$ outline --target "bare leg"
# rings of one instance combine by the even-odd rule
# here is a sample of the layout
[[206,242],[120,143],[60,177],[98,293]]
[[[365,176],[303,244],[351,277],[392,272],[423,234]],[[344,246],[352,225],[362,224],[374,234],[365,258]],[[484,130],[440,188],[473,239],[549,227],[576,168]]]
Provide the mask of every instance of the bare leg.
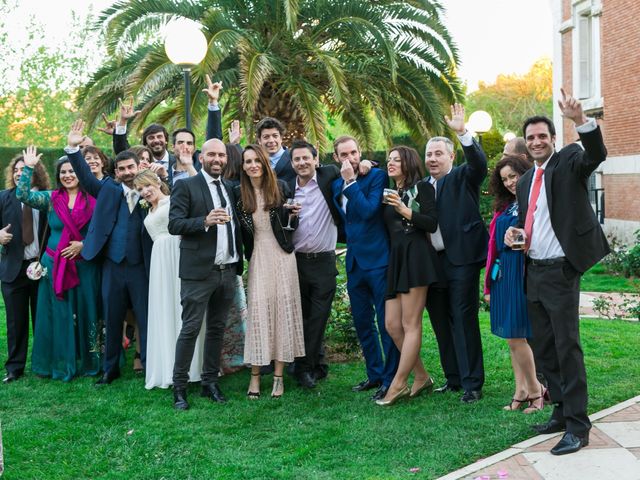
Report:
[[247,394],[248,398],[253,399],[257,399],[260,395],[260,366],[252,365],[251,370],[250,382]]
[[[401,347],[401,355],[399,365],[395,376],[385,397],[387,399],[394,397],[407,385],[409,375],[418,362],[422,338],[422,315],[426,298],[427,287],[415,287],[405,294],[398,294],[400,300],[402,313],[402,328],[404,335]],[[417,373],[425,375],[424,368],[419,361],[417,368]]]
[[522,343],[525,340],[521,338],[506,339],[509,344],[512,367],[514,372],[515,388],[512,401],[509,405],[505,406],[505,410],[517,410],[524,407],[529,394],[526,383],[524,374],[521,363],[519,354]]
[[272,398],[277,398],[281,397],[284,392],[283,374],[284,366],[284,362],[275,360],[274,363],[274,375],[272,393]]

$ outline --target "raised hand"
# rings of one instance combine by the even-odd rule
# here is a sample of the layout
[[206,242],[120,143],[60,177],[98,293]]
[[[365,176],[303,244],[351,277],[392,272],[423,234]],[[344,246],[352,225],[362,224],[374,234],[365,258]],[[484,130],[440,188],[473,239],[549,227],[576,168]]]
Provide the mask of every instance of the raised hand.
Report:
[[464,134],[466,130],[465,121],[465,107],[458,103],[451,106],[451,117],[445,116],[446,122],[450,128],[460,135]]
[[118,120],[118,124],[122,126],[126,126],[128,121],[133,118],[141,112],[140,110],[135,110],[133,105],[134,101],[131,95],[127,101],[123,102],[121,98],[118,99],[120,107],[120,111]]
[[206,73],[205,78],[207,84],[207,88],[203,89],[202,92],[206,93],[209,99],[209,103],[214,104],[212,105],[217,105],[222,87],[222,81],[216,82],[212,82],[210,76]]
[[0,244],[2,245],[6,245],[12,240],[13,236],[9,231],[11,228],[11,224],[7,224],[4,228],[0,229]]
[[22,153],[25,165],[32,168],[39,162],[43,153],[37,154],[37,150],[35,146],[31,145],[26,148],[26,150],[23,150]]
[[185,145],[178,145],[174,152],[178,160],[181,164],[185,166],[189,166],[193,164],[193,158],[192,153],[189,152],[189,148]]
[[104,122],[105,126],[103,127],[97,127],[96,129],[106,134],[111,136],[114,133],[116,125],[116,120],[109,120],[105,114],[104,111],[102,114],[102,118]]
[[231,122],[231,126],[228,130],[229,144],[239,144],[240,139],[242,136],[242,130],[240,126],[240,122],[238,120],[234,120]]
[[558,104],[563,116],[572,120],[577,125],[582,125],[588,121],[588,117],[584,114],[581,103],[573,97],[565,92],[564,88],[561,89],[562,98],[558,100]]
[[155,173],[158,177],[162,179],[167,179],[168,175],[166,168],[160,163],[156,163],[154,162],[149,165],[149,170],[150,170]]
[[85,135],[82,133],[85,127],[84,120],[79,119],[74,121],[71,127],[71,129],[68,135],[67,142],[68,146],[72,147],[76,147],[85,139]]
[[354,179],[355,179],[355,173],[353,168],[349,160],[344,160],[342,163],[341,170],[340,172],[342,177],[344,181],[348,181]]
[[362,160],[359,165],[358,170],[359,175],[366,176],[370,171],[373,167],[373,165],[371,161],[366,159]]

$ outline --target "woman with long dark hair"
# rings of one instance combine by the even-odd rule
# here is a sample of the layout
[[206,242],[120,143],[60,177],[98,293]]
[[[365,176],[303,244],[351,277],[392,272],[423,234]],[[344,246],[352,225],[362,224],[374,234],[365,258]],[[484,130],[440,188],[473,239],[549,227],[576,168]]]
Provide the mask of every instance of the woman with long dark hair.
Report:
[[23,153],[25,166],[16,190],[18,200],[48,214],[50,234],[41,262],[48,272],[39,282],[37,314],[32,353],[32,371],[39,375],[67,381],[78,375],[97,375],[100,369],[99,320],[100,272],[97,264],[82,260],[80,254],[95,204],[95,199],[83,191],[68,159],[64,156],[56,163],[56,175],[57,189],[52,191],[30,191],[31,176],[40,159],[35,147],[29,147]]
[[[384,398],[377,401],[377,405],[390,406],[401,398],[408,396],[415,397],[433,388],[433,381],[426,370],[420,357],[422,334],[422,315],[429,285],[438,282],[435,258],[436,254],[427,235],[436,231],[437,223],[434,186],[422,180],[424,176],[422,163],[415,149],[403,145],[391,148],[387,164],[388,175],[396,188],[396,192],[385,194],[383,214],[390,241],[390,253],[387,274],[387,298],[385,304],[385,326],[401,354],[397,372]],[[411,389],[407,386],[410,372],[414,372],[414,381]]]
[[296,357],[305,356],[301,303],[296,262],[290,231],[285,228],[291,211],[284,207],[285,199],[293,197],[285,183],[278,180],[270,165],[266,151],[260,145],[249,145],[244,149],[240,185],[236,192],[239,199],[237,211],[240,216],[245,255],[249,262],[247,291],[248,299],[248,315],[244,354],[244,362],[251,365],[251,378],[247,395],[251,400],[260,397],[260,366],[268,365],[274,360],[274,377],[271,397],[280,398],[284,392],[283,371],[285,362],[293,362]]
[[504,236],[507,229],[518,224],[518,206],[515,195],[517,181],[531,166],[530,162],[515,156],[505,156],[498,162],[489,179],[489,191],[494,197],[494,209],[495,213],[490,225],[490,235],[485,273],[484,291],[485,299],[490,305],[491,330],[493,334],[506,339],[509,345],[512,365],[515,379],[515,392],[510,403],[503,408],[507,410],[518,410],[524,408],[524,413],[531,413],[543,409],[546,390],[537,379],[533,353],[527,341],[531,335],[531,331],[524,288],[524,266],[525,258],[522,250],[514,250],[504,244]]

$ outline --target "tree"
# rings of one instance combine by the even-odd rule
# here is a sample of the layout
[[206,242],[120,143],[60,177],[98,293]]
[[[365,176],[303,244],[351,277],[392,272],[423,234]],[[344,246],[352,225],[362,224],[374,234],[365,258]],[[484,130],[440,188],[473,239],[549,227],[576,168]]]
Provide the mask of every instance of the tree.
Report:
[[[444,131],[443,108],[462,96],[455,70],[458,59],[457,50],[441,20],[443,9],[437,0],[390,1],[328,0],[206,0],[187,2],[167,0],[121,0],[101,13],[98,24],[104,33],[109,55],[103,65],[80,93],[78,100],[89,123],[96,123],[101,113],[115,112],[118,97],[134,95],[142,112],[136,120],[138,127],[146,122],[149,115],[172,128],[184,124],[184,94],[180,69],[169,62],[159,37],[162,29],[170,20],[187,19],[201,22],[209,47],[204,61],[191,72],[195,86],[204,85],[204,75],[210,73],[224,84],[227,95],[224,113],[243,119],[246,131],[252,133],[255,121],[265,116],[273,116],[284,122],[291,134],[304,135],[312,142],[326,143],[326,114],[341,119],[368,148],[371,143],[371,123],[367,114],[372,111],[382,126],[388,143],[391,139],[393,121],[398,119],[405,123],[412,135],[417,138]],[[194,88],[191,101],[194,124],[206,115],[206,100],[199,88]]]
[[529,72],[523,75],[499,75],[493,85],[480,82],[478,90],[467,96],[467,111],[484,110],[490,113],[494,121],[495,127],[503,133],[510,131],[519,135],[524,119],[533,115],[543,115],[552,116],[553,101],[552,88],[552,64],[550,58],[541,58],[533,64]]

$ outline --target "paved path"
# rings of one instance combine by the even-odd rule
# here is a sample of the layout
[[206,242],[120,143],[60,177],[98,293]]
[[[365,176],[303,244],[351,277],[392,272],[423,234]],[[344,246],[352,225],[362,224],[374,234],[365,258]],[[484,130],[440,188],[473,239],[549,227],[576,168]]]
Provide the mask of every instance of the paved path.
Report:
[[[622,293],[584,292],[580,292],[580,308],[579,313],[581,317],[598,318],[621,318],[632,321],[638,321],[638,318],[625,318],[628,314],[620,306],[627,300],[637,300],[640,296],[636,294]],[[601,298],[605,299],[611,306],[608,312],[609,317],[595,310],[593,301]]]
[[640,396],[631,399],[590,416],[593,426],[590,435],[590,445],[573,454],[562,456],[551,455],[549,451],[560,439],[562,434],[540,435],[515,445],[504,451],[440,478],[440,480],[470,479],[485,480],[493,479],[526,480],[640,480]]

